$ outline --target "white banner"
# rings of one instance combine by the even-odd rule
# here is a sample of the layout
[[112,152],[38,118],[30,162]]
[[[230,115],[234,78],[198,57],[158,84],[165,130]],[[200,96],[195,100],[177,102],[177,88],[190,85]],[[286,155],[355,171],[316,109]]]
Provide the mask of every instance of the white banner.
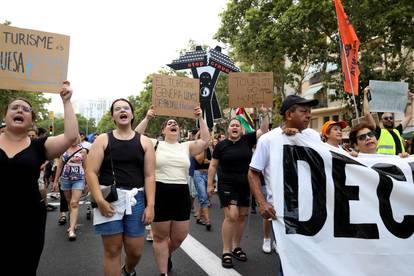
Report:
[[285,275],[329,276],[334,275],[346,276],[371,275],[414,275],[414,186],[413,179],[414,157],[402,159],[397,156],[375,155],[364,155],[354,158],[330,151],[328,147],[316,140],[314,132],[304,132],[291,137],[278,133],[270,138],[272,142],[268,149],[270,159],[265,171],[274,172],[266,176],[266,182],[273,196],[272,200],[277,213],[277,219],[273,223],[279,253]]

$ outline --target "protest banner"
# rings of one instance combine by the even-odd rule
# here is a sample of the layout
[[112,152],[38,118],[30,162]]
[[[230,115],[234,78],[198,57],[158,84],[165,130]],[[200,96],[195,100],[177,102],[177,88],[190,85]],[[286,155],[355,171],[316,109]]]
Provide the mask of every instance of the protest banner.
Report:
[[152,84],[152,103],[155,107],[157,115],[161,115],[181,117],[194,118],[194,108],[199,105],[199,80],[183,77],[154,74]]
[[382,81],[374,80],[370,80],[369,84],[371,96],[371,101],[369,101],[369,110],[374,112],[391,112],[404,113],[408,98],[407,96],[408,90],[408,83],[404,82]]
[[311,129],[307,129],[294,136],[283,135],[281,129],[277,128],[262,136],[258,142],[255,154],[261,155],[265,152],[267,162],[264,169],[265,182],[271,198],[269,199],[275,208],[278,219],[272,221],[284,275],[305,275],[309,276],[332,275],[338,276],[361,275],[412,275],[414,268],[412,260],[414,253],[414,186],[413,179],[414,157],[402,158],[392,155],[362,154],[354,158],[321,142],[318,133]]
[[229,106],[234,108],[239,107],[260,107],[262,104],[266,107],[273,107],[273,73],[269,72],[255,72],[253,73],[229,73]]
[[0,24],[0,89],[22,90],[32,92],[44,92],[59,93],[62,86],[62,82],[67,79],[67,72],[69,53],[69,36],[62,35],[12,27]]

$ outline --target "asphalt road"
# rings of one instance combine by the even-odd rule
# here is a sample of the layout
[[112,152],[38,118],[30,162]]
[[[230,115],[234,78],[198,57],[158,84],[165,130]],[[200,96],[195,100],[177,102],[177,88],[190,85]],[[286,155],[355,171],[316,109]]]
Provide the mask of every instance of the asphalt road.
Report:
[[[213,204],[210,210],[212,225],[212,232],[207,232],[205,227],[195,223],[195,218],[191,217],[190,233],[191,237],[185,241],[184,245],[172,255],[173,269],[168,275],[227,275],[276,275],[279,268],[279,259],[277,253],[264,254],[261,249],[263,236],[262,231],[262,218],[257,214],[250,215],[248,221],[242,243],[243,250],[248,254],[248,261],[244,263],[233,259],[234,270],[222,270],[220,260],[222,250],[221,231],[221,224],[223,217],[223,211],[219,207],[218,199],[215,195],[212,200]],[[80,217],[78,223],[77,240],[72,242],[68,240],[66,230],[68,225],[60,226],[57,222],[59,214],[58,210],[48,212],[47,226],[45,246],[37,274],[41,276],[68,275],[103,275],[102,261],[103,249],[100,236],[95,235],[91,219],[87,221],[86,212],[86,205],[81,205]],[[137,275],[159,275],[153,256],[152,243],[146,241],[143,257],[136,268]],[[57,200],[51,200],[52,204],[57,204]]]

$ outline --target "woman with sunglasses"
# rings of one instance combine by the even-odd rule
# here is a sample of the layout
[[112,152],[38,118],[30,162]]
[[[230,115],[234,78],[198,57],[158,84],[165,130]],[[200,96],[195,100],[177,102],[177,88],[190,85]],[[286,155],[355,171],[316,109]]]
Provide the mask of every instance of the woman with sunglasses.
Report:
[[[202,117],[202,110],[197,106],[194,110],[195,119],[198,119],[200,128],[200,139],[181,143],[178,142],[180,128],[176,120],[172,118],[167,119],[162,126],[162,133],[164,137],[164,141],[159,141],[152,139],[156,153],[156,167],[155,171],[156,185],[155,210],[154,222],[152,223],[153,239],[153,247],[157,265],[161,275],[166,275],[172,268],[171,254],[179,247],[186,237],[189,231],[189,222],[191,210],[191,200],[187,180],[190,164],[190,155],[194,157],[205,150],[208,146],[210,135],[207,126]],[[155,110],[152,106],[143,120],[135,130],[140,133],[144,133],[149,122],[155,115]]]
[[[377,147],[378,141],[376,137],[376,133],[372,126],[367,123],[363,122],[356,125],[351,129],[349,136],[350,142],[356,151],[356,153],[351,155],[355,157],[358,155],[357,153],[372,154],[377,154]],[[398,154],[400,157],[404,158],[409,156],[408,152],[405,152]]]
[[[116,126],[115,130],[99,135],[92,145],[88,157],[86,169],[86,177],[89,189],[99,208],[94,208],[94,222],[95,232],[102,237],[104,252],[103,266],[105,275],[119,275],[122,270],[122,275],[136,275],[135,268],[141,257],[144,247],[145,226],[152,222],[154,215],[154,205],[155,189],[154,176],[155,158],[153,146],[148,138],[135,132],[132,128],[134,117],[133,107],[128,100],[122,98],[114,100],[109,111]],[[104,198],[99,185],[109,186],[116,183],[118,200],[110,203]],[[121,253],[123,247],[125,251],[125,261],[121,270]]]
[[351,144],[357,152],[367,154],[376,154],[377,142],[378,142],[375,133],[374,129],[369,124],[365,123],[361,123],[354,126],[351,130],[349,137]]
[[28,131],[33,125],[36,115],[29,101],[20,98],[10,101],[5,110],[5,132],[0,135],[0,173],[6,185],[2,185],[2,195],[10,196],[18,192],[19,204],[15,204],[12,210],[4,209],[6,217],[2,219],[10,226],[3,228],[5,239],[12,237],[13,243],[3,243],[3,248],[7,253],[5,263],[11,263],[23,258],[24,263],[16,268],[21,275],[35,275],[44,245],[46,220],[46,207],[39,191],[38,180],[41,166],[46,160],[50,160],[59,156],[72,144],[76,141],[78,134],[78,123],[71,102],[72,90],[66,80],[60,92],[64,109],[64,133],[57,136],[40,138],[31,140],[28,136]]

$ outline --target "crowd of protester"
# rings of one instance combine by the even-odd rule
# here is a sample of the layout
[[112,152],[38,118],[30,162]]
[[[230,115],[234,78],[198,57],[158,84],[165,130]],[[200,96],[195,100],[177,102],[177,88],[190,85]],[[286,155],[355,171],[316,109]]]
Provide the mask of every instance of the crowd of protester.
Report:
[[[376,123],[368,108],[369,86],[364,91],[364,121],[354,124],[349,133],[349,144],[343,142],[343,130],[349,126],[345,121],[328,121],[323,124],[320,134],[309,128],[312,107],[318,104],[318,100],[310,100],[294,95],[288,96],[282,103],[280,110],[283,121],[281,126],[269,131],[269,110],[263,107],[258,109],[261,120],[257,130],[246,134],[238,118],[230,119],[225,133],[219,133],[212,137],[203,118],[201,108],[195,108],[194,115],[200,128],[192,131],[185,140],[180,137],[180,126],[174,118],[168,118],[160,128],[161,138],[153,139],[145,136],[145,130],[157,112],[152,106],[140,123],[133,129],[135,116],[132,104],[127,99],[117,99],[111,104],[110,112],[115,125],[115,130],[97,136],[93,141],[88,141],[83,133],[79,133],[76,119],[70,100],[72,93],[69,82],[65,82],[60,93],[64,107],[64,134],[49,137],[47,131],[33,127],[36,117],[30,102],[20,98],[10,101],[5,111],[5,123],[1,125],[0,144],[0,167],[7,180],[13,178],[18,185],[26,184],[22,209],[29,213],[30,223],[25,222],[25,235],[17,242],[31,244],[26,253],[28,275],[35,275],[44,244],[46,211],[53,211],[56,207],[47,203],[47,190],[60,191],[60,214],[57,221],[61,225],[68,225],[67,232],[68,240],[77,241],[77,222],[81,196],[89,192],[97,205],[93,212],[93,222],[96,234],[101,236],[104,250],[103,268],[106,275],[136,275],[135,270],[143,253],[145,233],[147,229],[147,240],[152,241],[156,264],[161,275],[167,275],[173,268],[172,255],[189,234],[191,210],[195,213],[196,223],[204,226],[207,231],[219,225],[212,225],[209,212],[211,197],[217,193],[224,213],[224,219],[221,226],[222,242],[221,262],[224,268],[234,268],[233,259],[244,262],[248,261],[248,254],[242,248],[242,238],[253,195],[263,221],[263,253],[269,253],[277,247],[271,236],[271,220],[277,218],[266,183],[272,172],[266,170],[269,160],[269,146],[274,135],[295,135],[299,133],[320,137],[328,149],[356,158],[362,154],[389,154],[407,157],[410,151],[401,135],[412,118],[412,97],[410,93],[402,122],[396,126],[394,113],[386,112],[380,115],[383,128]],[[108,202],[101,189],[112,184],[116,185],[118,197],[116,201]],[[7,248],[10,258],[19,258],[14,246]],[[21,221],[10,217],[15,229],[19,229]],[[125,260],[121,260],[122,247],[125,252]]]

